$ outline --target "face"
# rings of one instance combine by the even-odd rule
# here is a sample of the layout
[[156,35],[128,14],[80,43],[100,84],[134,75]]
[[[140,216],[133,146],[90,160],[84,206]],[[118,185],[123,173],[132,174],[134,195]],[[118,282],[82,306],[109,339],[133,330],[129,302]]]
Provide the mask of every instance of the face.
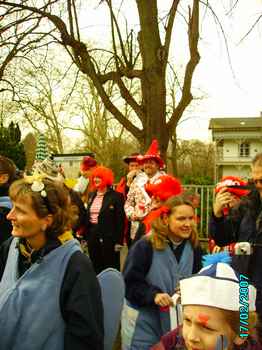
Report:
[[[234,338],[234,334],[224,317],[223,311],[217,308],[205,306],[197,305],[186,305],[183,309],[183,326],[182,331],[186,346],[187,350],[216,350],[217,342],[219,338],[224,340],[228,344],[223,349],[232,349],[232,346]],[[218,350],[222,349],[221,345]],[[240,342],[236,339],[236,343]],[[223,338],[220,336],[223,335]]]
[[251,167],[251,173],[252,179],[254,183],[256,188],[258,191],[260,195],[261,198],[262,196],[262,166],[255,165]]
[[149,159],[145,161],[144,164],[143,169],[144,167],[144,172],[149,176],[147,177],[152,177],[156,174],[159,169],[159,166],[157,162],[152,159]]
[[90,168],[86,170],[81,170],[81,175],[85,177],[85,178],[89,178],[91,176],[92,170],[95,168],[93,167],[91,168]]
[[102,179],[99,177],[94,177],[93,182],[96,189],[97,189],[101,186],[102,182]]
[[3,185],[8,182],[9,178],[9,175],[4,173],[0,174],[0,185]]
[[132,162],[129,162],[128,167],[128,172],[135,170],[138,170],[139,168],[139,163],[134,161],[130,161]]
[[36,238],[43,239],[45,236],[45,231],[49,223],[48,217],[43,218],[39,218],[36,213],[32,206],[32,200],[29,195],[19,199],[13,201],[13,207],[7,216],[7,219],[11,221],[13,227],[12,234],[15,237],[19,237],[29,239],[27,240],[34,239],[38,239]]
[[174,208],[171,214],[166,219],[167,223],[169,227],[170,234],[169,234],[171,239],[176,242],[182,241],[182,240],[190,238],[192,231],[193,226],[195,222],[194,215],[194,211],[192,207],[188,205],[184,204],[183,204]]
[[200,196],[196,194],[196,195],[193,196],[192,200],[192,204],[194,208],[198,208],[200,204]]
[[163,201],[161,201],[159,197],[153,197],[151,203],[151,208],[159,208],[162,204],[163,206]]

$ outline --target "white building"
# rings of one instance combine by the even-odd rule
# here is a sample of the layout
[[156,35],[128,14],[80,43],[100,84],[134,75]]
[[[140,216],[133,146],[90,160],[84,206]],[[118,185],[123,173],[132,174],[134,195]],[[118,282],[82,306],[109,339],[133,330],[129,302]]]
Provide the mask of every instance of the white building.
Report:
[[82,153],[64,154],[55,154],[53,155],[53,159],[58,166],[60,165],[63,167],[65,174],[66,178],[79,178],[80,164],[84,156],[94,156],[94,154],[89,152],[86,153]]
[[222,178],[220,177],[230,175],[239,176],[248,179],[250,176],[250,165],[252,160],[256,154],[262,152],[262,114],[260,117],[252,118],[212,118],[210,121],[209,127],[212,131],[212,138],[216,145],[215,150],[215,181],[217,182]]

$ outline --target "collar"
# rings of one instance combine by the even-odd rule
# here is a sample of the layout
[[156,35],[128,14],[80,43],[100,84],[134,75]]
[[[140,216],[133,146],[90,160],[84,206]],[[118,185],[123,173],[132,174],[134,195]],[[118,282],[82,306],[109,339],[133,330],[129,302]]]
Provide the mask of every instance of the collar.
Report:
[[172,250],[174,250],[180,246],[183,245],[184,241],[185,242],[184,238],[183,240],[179,242],[175,242],[169,238],[168,239],[168,243]]
[[148,182],[152,184],[156,183],[154,182],[157,181],[160,176],[165,175],[166,175],[166,173],[162,171],[158,170],[153,177],[149,178],[148,177]]
[[48,240],[45,246],[37,250],[32,249],[26,241],[27,240],[23,239],[20,240],[18,245],[19,251],[23,258],[25,260],[30,264],[42,259],[43,257],[53,250],[73,239],[74,239],[73,235],[71,230],[69,231],[65,231],[65,232],[54,239]]

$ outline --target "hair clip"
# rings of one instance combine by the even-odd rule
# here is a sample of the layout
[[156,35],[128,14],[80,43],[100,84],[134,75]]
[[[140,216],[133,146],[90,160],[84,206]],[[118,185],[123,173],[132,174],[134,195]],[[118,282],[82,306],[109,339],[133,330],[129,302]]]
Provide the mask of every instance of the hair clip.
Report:
[[31,184],[31,190],[34,192],[40,192],[40,195],[43,197],[47,197],[47,194],[45,190],[45,184],[43,183],[43,179],[46,177],[43,175],[38,173],[34,173],[33,175],[23,177],[28,184]]

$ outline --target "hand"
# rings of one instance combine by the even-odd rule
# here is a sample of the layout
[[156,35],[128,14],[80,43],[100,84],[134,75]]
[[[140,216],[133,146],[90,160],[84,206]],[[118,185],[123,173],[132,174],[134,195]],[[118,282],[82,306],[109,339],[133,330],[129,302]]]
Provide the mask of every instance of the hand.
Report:
[[169,306],[173,306],[173,301],[171,297],[170,298],[169,294],[165,293],[157,293],[155,296],[154,300],[155,304],[163,307]]
[[130,171],[127,175],[127,186],[130,187],[133,181],[137,174],[138,170],[134,170]]
[[115,252],[120,252],[123,247],[123,246],[119,244],[115,244],[114,249]]
[[222,249],[222,248],[216,245],[215,246],[212,251],[212,254],[217,253],[219,253]]
[[138,215],[133,214],[132,214],[130,218],[131,221],[139,221],[142,219],[137,216]]
[[213,209],[214,215],[218,218],[223,216],[223,210],[226,206],[227,208],[229,204],[232,200],[232,195],[227,191],[227,187],[223,187],[217,194],[213,205]]

